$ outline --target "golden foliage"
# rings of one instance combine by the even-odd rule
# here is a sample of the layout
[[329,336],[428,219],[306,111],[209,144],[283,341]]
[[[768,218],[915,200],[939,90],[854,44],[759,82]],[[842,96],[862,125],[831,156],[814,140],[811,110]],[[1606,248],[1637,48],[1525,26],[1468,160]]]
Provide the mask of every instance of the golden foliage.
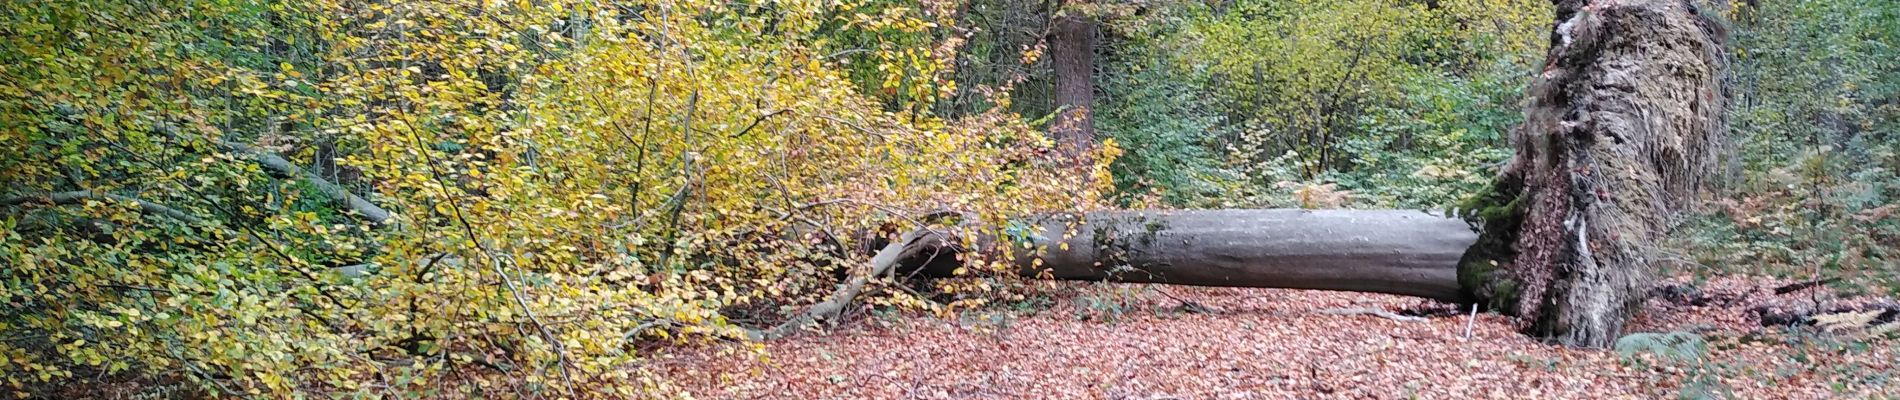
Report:
[[[1080,172],[1045,156],[1050,143],[1016,116],[995,112],[949,121],[910,111],[887,111],[854,89],[816,33],[821,30],[920,31],[945,23],[944,10],[805,1],[738,3],[659,0],[612,4],[588,2],[217,2],[178,7],[102,4],[60,7],[8,2],[0,122],[11,127],[0,145],[29,151],[0,165],[6,196],[93,189],[164,204],[206,219],[201,224],[140,214],[134,204],[89,200],[78,206],[8,205],[0,253],[8,312],[0,313],[0,375],[16,390],[73,379],[77,374],[130,372],[187,382],[217,394],[336,395],[436,390],[469,395],[631,396],[668,390],[640,369],[642,342],[736,339],[743,330],[721,311],[794,309],[828,288],[831,271],[864,262],[864,233],[934,210],[953,210],[1002,226],[1012,214],[1096,208],[1113,144]],[[217,150],[224,140],[258,144],[348,187],[397,215],[391,225],[366,225],[295,177],[271,176],[243,156]],[[954,85],[940,77],[957,43],[947,38],[928,48],[880,46],[872,50],[892,83],[918,102],[938,98]]]

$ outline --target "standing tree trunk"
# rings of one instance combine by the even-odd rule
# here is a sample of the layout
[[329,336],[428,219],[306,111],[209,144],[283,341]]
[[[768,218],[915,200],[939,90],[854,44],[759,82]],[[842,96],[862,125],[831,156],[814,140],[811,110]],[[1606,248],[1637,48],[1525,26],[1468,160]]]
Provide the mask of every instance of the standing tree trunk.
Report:
[[1559,0],[1547,65],[1530,90],[1525,123],[1512,135],[1516,154],[1487,194],[1466,207],[1467,216],[1484,221],[1484,233],[1460,263],[1460,283],[1494,308],[1517,314],[1529,321],[1528,332],[1574,346],[1603,347],[1621,336],[1627,318],[1639,307],[1658,257],[1655,247],[1676,224],[1678,211],[1696,198],[1706,176],[1713,175],[1726,128],[1726,95],[1721,85],[1725,60],[1723,27],[1683,0]]
[[1060,114],[1050,129],[1051,136],[1068,156],[1082,155],[1094,142],[1094,130],[1092,119],[1094,51],[1096,27],[1091,17],[1072,7],[1064,7],[1057,12],[1047,42],[1049,47],[1054,76],[1054,101]]

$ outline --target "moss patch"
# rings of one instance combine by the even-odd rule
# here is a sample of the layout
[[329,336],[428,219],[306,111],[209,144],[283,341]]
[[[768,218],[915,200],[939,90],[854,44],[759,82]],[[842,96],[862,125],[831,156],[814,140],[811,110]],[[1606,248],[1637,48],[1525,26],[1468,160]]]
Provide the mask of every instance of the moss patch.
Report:
[[1508,267],[1517,254],[1514,245],[1517,241],[1518,233],[1528,207],[1528,194],[1523,192],[1522,179],[1511,174],[1497,179],[1484,191],[1462,202],[1455,210],[1459,215],[1479,230],[1479,238],[1461,257],[1458,270],[1458,280],[1470,302],[1483,305],[1490,310],[1512,313],[1518,297],[1518,284],[1512,277]]

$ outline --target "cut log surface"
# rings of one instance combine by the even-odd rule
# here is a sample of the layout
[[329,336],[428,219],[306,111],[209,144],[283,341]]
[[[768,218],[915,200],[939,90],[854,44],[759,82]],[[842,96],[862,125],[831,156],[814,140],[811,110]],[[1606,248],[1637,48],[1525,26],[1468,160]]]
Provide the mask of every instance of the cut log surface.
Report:
[[[1465,221],[1415,210],[1315,210],[1275,209],[1265,210],[1114,211],[1089,214],[1078,222],[1073,217],[1050,217],[1040,223],[1040,232],[1002,240],[984,240],[997,246],[1008,243],[1024,276],[1054,279],[1236,287],[1288,288],[1389,293],[1460,302],[1466,298],[1457,281],[1457,264],[1462,253],[1476,240],[1476,234]],[[952,276],[958,263],[940,253],[925,252],[909,263],[934,276]],[[1039,257],[1027,257],[1026,241],[1043,250]]]

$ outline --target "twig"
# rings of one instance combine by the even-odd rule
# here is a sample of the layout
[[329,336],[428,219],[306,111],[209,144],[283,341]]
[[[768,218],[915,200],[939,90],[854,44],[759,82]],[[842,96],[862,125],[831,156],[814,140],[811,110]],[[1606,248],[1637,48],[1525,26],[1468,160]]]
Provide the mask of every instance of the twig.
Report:
[[1832,278],[1825,278],[1806,281],[1778,287],[1773,291],[1777,295],[1783,295],[1816,287],[1837,281],[1841,278],[1834,277]]
[[793,111],[789,109],[781,109],[776,111],[756,117],[749,125],[735,133],[728,135],[729,138],[738,138],[744,136],[758,126],[763,121],[772,117]]
[[[281,260],[291,269],[318,286],[317,293],[340,308],[347,309],[352,307],[345,303],[332,291],[328,290],[329,285],[305,268],[306,263],[290,255],[275,243],[269,240],[254,227],[247,224],[236,224],[241,233],[249,237],[253,243],[264,247]],[[209,204],[211,208],[231,217],[240,215],[235,210],[196,190],[188,190],[192,195]],[[157,163],[115,142],[107,141],[106,145],[140,162],[157,165]],[[335,333],[338,328],[329,318],[299,306],[299,311],[316,319]],[[192,188],[181,179],[167,175],[163,178],[183,187]]]
[[1425,318],[1413,316],[1406,316],[1379,309],[1363,308],[1337,308],[1320,310],[1318,312],[1323,314],[1338,315],[1371,315],[1401,322],[1413,322],[1426,320]]
[[947,241],[941,232],[927,229],[921,229],[903,235],[899,240],[888,245],[877,253],[870,262],[870,271],[852,278],[844,284],[826,300],[812,306],[804,313],[772,328],[761,330],[749,330],[748,335],[756,340],[766,340],[784,337],[816,321],[835,317],[847,307],[871,280],[894,268],[902,261]]
[[[574,368],[567,357],[565,345],[539,318],[523,294],[522,290],[510,276],[507,265],[514,265],[512,260],[496,256],[485,244],[471,224],[466,218],[458,205],[444,189],[441,193],[444,201],[448,206],[456,222],[459,223],[467,238],[482,255],[489,259],[492,272],[496,274],[523,314],[553,350],[560,365],[560,375],[568,393],[574,393],[574,385],[570,370]],[[408,131],[415,149],[423,156],[423,160],[429,171],[431,178],[444,188],[450,187],[443,178],[444,174],[438,169],[427,147],[423,146],[419,131],[414,125],[403,119],[397,119]]]
[[1164,288],[1157,288],[1156,292],[1178,302],[1179,304],[1176,309],[1189,313],[1202,314],[1216,313],[1220,311],[1196,302],[1180,298]]
[[1473,327],[1475,323],[1475,318],[1478,310],[1478,306],[1475,302],[1471,308],[1471,312],[1469,315],[1465,329],[1463,339],[1465,340],[1469,340],[1472,334]]

